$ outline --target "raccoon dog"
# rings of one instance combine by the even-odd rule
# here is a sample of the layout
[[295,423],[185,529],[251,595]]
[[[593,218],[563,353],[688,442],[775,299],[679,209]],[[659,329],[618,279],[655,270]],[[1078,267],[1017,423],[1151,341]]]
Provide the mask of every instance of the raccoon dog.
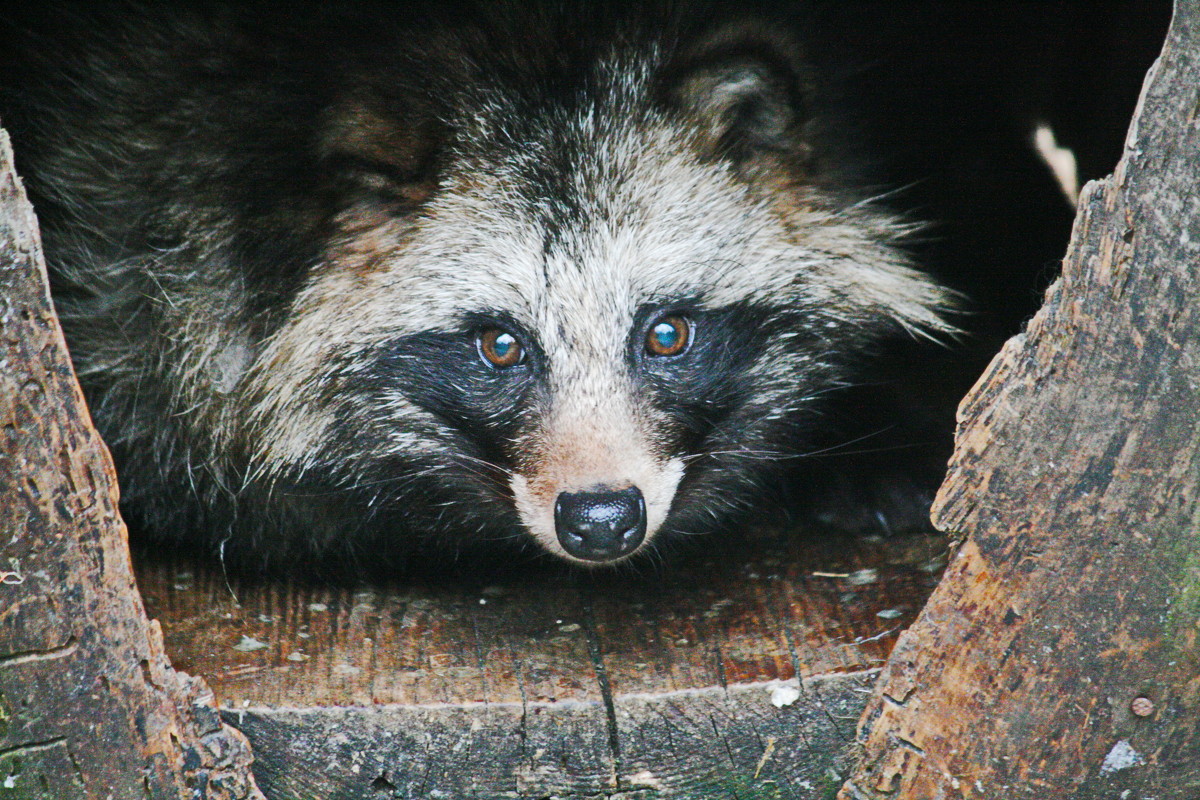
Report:
[[672,537],[717,529],[778,498],[813,505],[806,457],[847,439],[828,430],[830,406],[887,339],[946,331],[947,292],[910,264],[896,242],[906,230],[848,186],[813,101],[819,95],[798,45],[767,24],[706,9],[629,8],[583,0],[565,3],[300,7],[134,6],[102,14],[77,6],[55,7],[53,46],[28,19],[9,38],[2,109],[44,228],[55,298],[95,420],[117,460],[128,518],[151,536],[201,541],[247,561],[306,568],[329,557],[457,550],[474,542],[514,540],[579,565],[617,563]]

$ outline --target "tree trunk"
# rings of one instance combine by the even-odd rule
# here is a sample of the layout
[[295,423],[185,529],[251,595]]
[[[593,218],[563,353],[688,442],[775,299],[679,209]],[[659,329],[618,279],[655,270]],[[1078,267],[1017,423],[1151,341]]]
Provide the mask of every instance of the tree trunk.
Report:
[[928,605],[896,646],[860,723],[861,762],[839,798],[1195,798],[1200,796],[1200,503],[1200,282],[1196,269],[1200,254],[1200,3],[1180,2],[1162,56],[1147,81],[1121,162],[1112,178],[1086,188],[1063,273],[1023,335],[1010,340],[961,407],[956,451],[934,510],[938,526],[967,536]]
[[33,212],[15,175],[7,136],[0,130],[0,510],[0,796],[48,800],[134,799],[221,800],[261,797],[249,772],[250,751],[240,734],[220,722],[212,695],[203,682],[172,670],[164,654],[159,626],[148,621],[134,583],[123,524],[117,513],[117,483],[107,451],[91,425],[46,290],[40,240]]

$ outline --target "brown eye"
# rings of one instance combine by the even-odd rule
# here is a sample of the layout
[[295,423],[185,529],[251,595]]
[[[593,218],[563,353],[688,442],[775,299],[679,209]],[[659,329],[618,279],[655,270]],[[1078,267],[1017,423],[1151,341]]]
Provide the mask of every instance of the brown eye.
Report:
[[506,368],[514,366],[523,362],[525,357],[524,349],[513,335],[499,328],[492,328],[482,331],[477,337],[477,343],[479,351],[485,361],[492,366],[498,368]]
[[647,353],[653,356],[665,357],[678,355],[686,349],[690,338],[690,324],[685,318],[678,316],[668,316],[662,318],[652,326],[647,334],[645,346]]

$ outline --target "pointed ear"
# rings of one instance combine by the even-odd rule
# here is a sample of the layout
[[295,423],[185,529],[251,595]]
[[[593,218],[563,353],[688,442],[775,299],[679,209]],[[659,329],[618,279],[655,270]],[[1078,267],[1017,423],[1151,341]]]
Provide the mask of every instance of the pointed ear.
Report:
[[760,25],[743,24],[722,29],[686,49],[667,69],[664,82],[668,104],[698,123],[715,153],[741,161],[761,151],[772,151],[806,158],[808,150],[802,130],[809,117],[810,81],[799,44]]
[[320,146],[323,160],[338,185],[350,194],[368,194],[402,206],[410,206],[420,203],[432,192],[436,184],[436,160],[444,135],[437,117],[421,103],[405,97],[386,98],[370,95],[352,95],[343,98],[328,111]]

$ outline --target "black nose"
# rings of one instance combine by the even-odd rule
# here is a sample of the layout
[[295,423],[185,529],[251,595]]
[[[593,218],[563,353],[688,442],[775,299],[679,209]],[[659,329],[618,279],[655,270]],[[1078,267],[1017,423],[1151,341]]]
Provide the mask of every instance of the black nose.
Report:
[[614,491],[603,487],[588,491],[558,494],[555,509],[555,522],[558,539],[568,554],[580,559],[598,562],[614,560],[633,552],[644,541],[646,530],[646,515],[644,498],[640,490],[635,486]]

